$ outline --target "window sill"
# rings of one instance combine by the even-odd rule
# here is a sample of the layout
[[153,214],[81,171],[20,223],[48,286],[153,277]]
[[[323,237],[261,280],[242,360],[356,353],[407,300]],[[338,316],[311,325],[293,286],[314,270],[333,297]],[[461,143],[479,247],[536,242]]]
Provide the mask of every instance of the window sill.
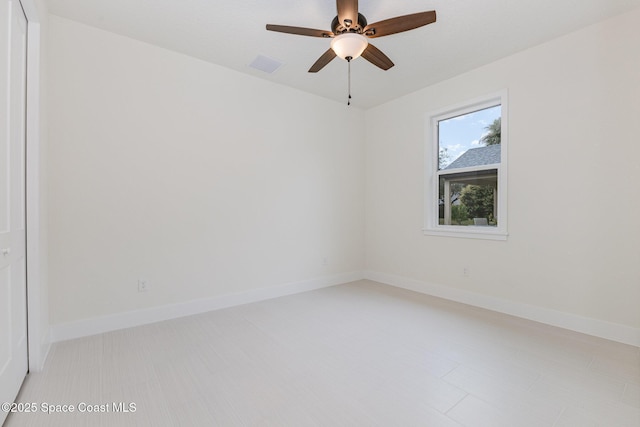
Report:
[[436,228],[429,228],[423,229],[424,235],[461,238],[506,241],[508,236],[506,232],[495,228],[480,226],[466,226],[461,229],[461,227],[450,227],[440,226]]

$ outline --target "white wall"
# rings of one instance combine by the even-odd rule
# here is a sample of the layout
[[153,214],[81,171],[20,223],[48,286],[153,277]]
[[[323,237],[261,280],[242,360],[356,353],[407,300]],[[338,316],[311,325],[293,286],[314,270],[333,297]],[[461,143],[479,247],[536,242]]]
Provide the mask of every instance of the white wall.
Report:
[[[362,111],[107,32],[54,16],[50,18],[49,126],[48,178],[51,323],[57,325],[96,317],[269,287],[363,269],[364,223],[364,115]],[[138,294],[137,278],[146,278],[152,290]]]
[[[366,112],[366,263],[370,277],[388,277],[392,281],[414,283],[413,288],[439,289],[445,294],[513,303],[518,307],[532,306],[541,309],[628,327],[631,331],[640,329],[640,247],[640,200],[637,186],[640,181],[640,48],[640,10],[636,10],[427,88]],[[508,241],[502,242],[423,236],[423,215],[425,119],[426,113],[505,88],[509,91],[510,136],[509,147]],[[472,276],[463,278],[462,267],[469,266]]]

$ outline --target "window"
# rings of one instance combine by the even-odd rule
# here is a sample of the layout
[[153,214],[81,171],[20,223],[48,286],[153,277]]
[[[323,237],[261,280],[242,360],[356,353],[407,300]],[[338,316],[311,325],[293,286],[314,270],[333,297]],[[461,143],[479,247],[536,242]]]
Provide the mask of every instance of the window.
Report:
[[429,114],[427,118],[426,147],[427,160],[425,217],[425,234],[505,240],[507,235],[506,194],[507,101],[506,91]]

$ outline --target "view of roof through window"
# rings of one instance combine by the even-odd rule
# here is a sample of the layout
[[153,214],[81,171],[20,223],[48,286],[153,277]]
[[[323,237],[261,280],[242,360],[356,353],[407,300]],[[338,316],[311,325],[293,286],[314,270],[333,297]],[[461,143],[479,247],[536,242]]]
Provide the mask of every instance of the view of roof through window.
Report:
[[495,163],[500,163],[499,136],[497,142],[497,148],[489,148],[496,145],[496,141],[492,134],[497,129],[499,135],[500,128],[501,106],[492,107],[440,121],[439,126],[439,170],[476,166]]

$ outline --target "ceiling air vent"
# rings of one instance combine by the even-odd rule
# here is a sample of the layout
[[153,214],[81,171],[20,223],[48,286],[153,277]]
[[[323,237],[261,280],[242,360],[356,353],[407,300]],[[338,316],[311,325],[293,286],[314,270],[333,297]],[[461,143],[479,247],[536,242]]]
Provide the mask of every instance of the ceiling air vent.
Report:
[[249,65],[249,67],[262,71],[266,73],[271,74],[278,70],[283,64],[283,63],[275,59],[267,57],[262,55],[258,55]]

